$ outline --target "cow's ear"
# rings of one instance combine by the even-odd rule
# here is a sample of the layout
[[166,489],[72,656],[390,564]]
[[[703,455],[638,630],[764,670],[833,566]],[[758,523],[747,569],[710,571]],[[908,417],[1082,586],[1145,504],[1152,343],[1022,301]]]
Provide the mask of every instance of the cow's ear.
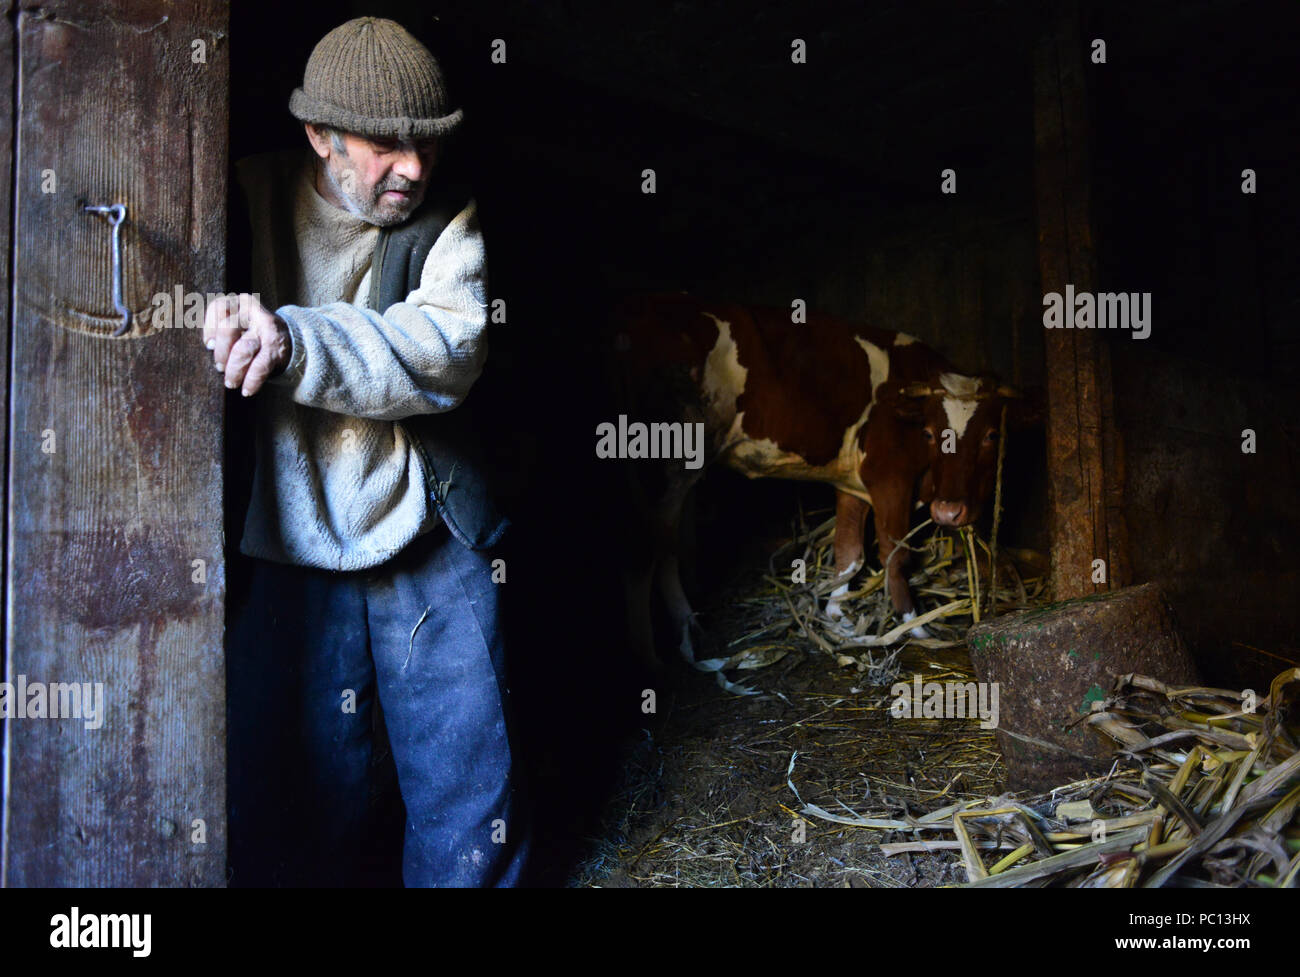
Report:
[[1045,399],[1045,391],[1039,388],[1019,392],[1015,395],[1004,400],[1007,407],[1007,424],[1009,429],[1018,430],[1041,428],[1045,425],[1046,418]]

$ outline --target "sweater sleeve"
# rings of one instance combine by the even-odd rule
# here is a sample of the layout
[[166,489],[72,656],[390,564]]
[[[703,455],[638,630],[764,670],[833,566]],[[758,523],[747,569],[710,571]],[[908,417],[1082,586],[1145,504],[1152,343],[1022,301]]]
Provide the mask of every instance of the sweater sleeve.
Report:
[[286,305],[276,310],[289,329],[293,349],[288,367],[270,382],[291,386],[294,402],[356,417],[387,420],[451,410],[461,403],[482,370],[487,355],[485,255],[475,201],[471,201],[443,230],[426,258],[418,289],[381,313],[342,301],[314,308]]

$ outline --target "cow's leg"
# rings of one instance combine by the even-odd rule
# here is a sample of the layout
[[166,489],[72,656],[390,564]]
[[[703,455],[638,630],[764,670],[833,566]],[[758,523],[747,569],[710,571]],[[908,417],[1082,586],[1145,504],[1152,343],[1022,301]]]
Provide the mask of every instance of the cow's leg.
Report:
[[844,614],[839,601],[849,590],[850,580],[863,565],[864,557],[864,534],[866,514],[870,507],[867,502],[851,494],[837,490],[836,525],[834,544],[836,579],[841,582],[831,594],[826,607],[826,616],[837,620]]
[[671,473],[666,493],[659,504],[655,529],[657,582],[672,622],[682,656],[690,663],[695,662],[694,647],[691,635],[693,629],[698,629],[694,612],[686,596],[680,577],[679,534],[683,507],[690,492],[700,476],[699,472],[685,471]]
[[[912,490],[910,484],[901,481],[868,486],[875,507],[875,523],[879,557],[886,569],[886,585],[893,606],[904,622],[916,617],[915,605],[907,583],[906,566],[909,551],[897,545],[908,533]],[[913,636],[922,638],[931,636],[922,625],[911,629]]]
[[628,649],[636,662],[651,672],[658,672],[663,666],[656,653],[652,603],[652,595],[659,544],[655,536],[655,518],[659,489],[645,480],[648,473],[631,463],[621,465],[621,484],[623,504],[620,510],[615,537],[621,545],[622,575],[625,602]]
[[637,566],[625,568],[623,575],[627,618],[629,647],[636,660],[647,669],[656,671],[663,667],[655,651],[652,612],[652,585],[655,566],[652,559]]

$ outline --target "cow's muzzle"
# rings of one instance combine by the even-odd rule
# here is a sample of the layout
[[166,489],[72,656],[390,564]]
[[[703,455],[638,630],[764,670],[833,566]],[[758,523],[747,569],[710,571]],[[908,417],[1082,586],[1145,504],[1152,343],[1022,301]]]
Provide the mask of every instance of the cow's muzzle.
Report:
[[968,507],[965,502],[959,502],[936,500],[931,503],[930,509],[932,519],[938,525],[953,527],[960,527],[965,525],[970,521]]

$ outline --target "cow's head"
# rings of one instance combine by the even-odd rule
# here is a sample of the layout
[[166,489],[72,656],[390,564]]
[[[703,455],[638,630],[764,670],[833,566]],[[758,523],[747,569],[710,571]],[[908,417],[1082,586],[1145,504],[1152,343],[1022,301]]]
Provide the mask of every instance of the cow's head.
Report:
[[943,372],[937,385],[911,384],[903,388],[897,401],[899,417],[916,427],[929,461],[920,483],[920,500],[928,505],[935,524],[959,528],[976,521],[994,489],[1004,406],[1008,408],[1008,426],[1018,426],[1024,422],[1023,400],[1017,392],[990,379]]

